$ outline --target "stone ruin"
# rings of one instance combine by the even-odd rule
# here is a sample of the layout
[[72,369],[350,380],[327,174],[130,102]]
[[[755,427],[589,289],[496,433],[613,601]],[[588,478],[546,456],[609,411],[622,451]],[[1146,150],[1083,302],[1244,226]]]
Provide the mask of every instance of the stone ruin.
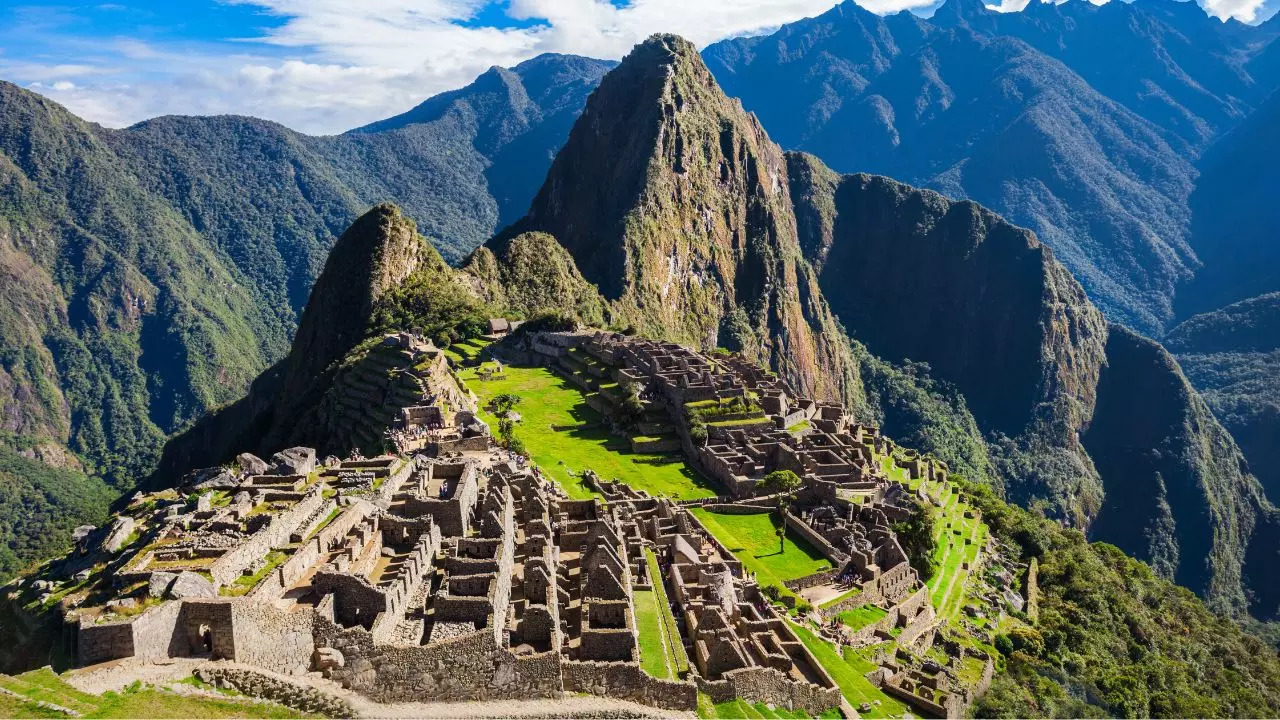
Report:
[[[520,699],[575,693],[605,694],[673,710],[693,710],[700,691],[719,703],[735,697],[816,714],[841,704],[840,690],[740,563],[684,506],[587,473],[585,480],[604,500],[572,500],[523,459],[496,447],[475,414],[475,398],[456,381],[441,354],[402,338],[414,352],[424,395],[401,409],[393,431],[395,455],[318,461],[310,448],[283,449],[268,461],[242,454],[234,465],[192,475],[187,484],[194,494],[141,496],[107,533],[87,528],[81,535],[83,561],[128,546],[108,587],[75,610],[79,664],[131,657],[153,662],[175,657],[209,657],[286,674],[317,672],[378,702]],[[757,513],[774,501],[754,499],[761,479],[772,470],[791,469],[805,481],[783,514],[788,526],[828,556],[836,567],[823,578],[861,589],[860,601],[890,606],[891,621],[913,638],[934,628],[928,597],[889,525],[910,513],[911,490],[890,480],[875,458],[893,453],[911,477],[945,477],[945,465],[900,452],[873,427],[858,425],[839,406],[798,397],[778,378],[734,357],[708,357],[679,346],[598,332],[531,334],[520,341],[550,364],[574,349],[594,357],[593,370],[639,384],[676,419],[685,456],[726,490],[720,501]],[[667,600],[677,658],[674,679],[656,678],[641,670],[635,598],[642,591]],[[705,444],[693,444],[686,419],[689,406],[724,409]],[[917,682],[903,674],[881,678],[886,687]]]

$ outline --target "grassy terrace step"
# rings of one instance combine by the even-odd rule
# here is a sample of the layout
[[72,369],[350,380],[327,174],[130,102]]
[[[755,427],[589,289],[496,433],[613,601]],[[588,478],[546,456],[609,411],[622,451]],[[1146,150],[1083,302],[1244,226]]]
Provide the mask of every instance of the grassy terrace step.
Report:
[[836,683],[847,701],[856,708],[864,702],[872,704],[872,709],[860,716],[867,718],[899,718],[910,711],[906,705],[888,695],[874,685],[865,677],[866,673],[877,669],[875,665],[855,652],[848,650],[843,654],[835,647],[819,637],[804,625],[792,624],[793,629],[800,640],[814,656]]
[[784,549],[781,553],[776,532],[780,522],[774,512],[742,515],[715,513],[699,507],[690,509],[708,531],[715,535],[743,564],[745,569],[755,574],[761,586],[777,585],[784,595],[795,596],[782,582],[806,576],[830,568],[831,562],[803,538],[789,532],[784,537]]
[[605,479],[618,479],[634,488],[656,495],[685,499],[716,496],[719,490],[713,483],[688,467],[683,461],[670,462],[679,455],[634,453],[621,449],[629,447],[629,441],[611,435],[603,426],[601,415],[587,405],[586,396],[566,379],[547,368],[526,368],[505,366],[503,378],[480,381],[474,368],[463,369],[459,375],[480,399],[482,418],[496,428],[496,419],[482,408],[496,395],[512,392],[522,398],[516,409],[523,419],[516,430],[535,462],[574,498],[593,497],[593,493],[584,486],[580,473],[591,468]]

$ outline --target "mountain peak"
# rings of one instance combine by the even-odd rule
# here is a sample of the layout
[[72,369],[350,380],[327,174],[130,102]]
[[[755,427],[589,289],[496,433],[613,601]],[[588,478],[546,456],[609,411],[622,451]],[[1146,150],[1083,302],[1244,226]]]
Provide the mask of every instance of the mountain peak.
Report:
[[500,257],[522,232],[543,232],[562,244],[586,281],[596,285],[611,307],[611,317],[644,333],[708,349],[720,346],[744,352],[751,360],[777,368],[799,392],[835,400],[851,388],[854,372],[807,264],[802,261],[788,186],[786,160],[780,148],[768,139],[757,120],[723,92],[692,43],[675,35],[655,35],[636,46],[596,89],[557,157],[527,217],[490,243]]
[[995,11],[988,9],[982,0],[947,0],[937,9],[933,17],[933,22],[945,25],[965,25],[968,21],[988,15]]

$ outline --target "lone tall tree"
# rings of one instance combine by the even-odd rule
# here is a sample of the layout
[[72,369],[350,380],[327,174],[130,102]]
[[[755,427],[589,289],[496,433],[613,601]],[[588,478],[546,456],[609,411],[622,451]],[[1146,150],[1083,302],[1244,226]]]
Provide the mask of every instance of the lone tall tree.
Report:
[[765,475],[759,488],[767,494],[778,494],[779,515],[792,496],[804,485],[802,479],[791,470],[778,470]]

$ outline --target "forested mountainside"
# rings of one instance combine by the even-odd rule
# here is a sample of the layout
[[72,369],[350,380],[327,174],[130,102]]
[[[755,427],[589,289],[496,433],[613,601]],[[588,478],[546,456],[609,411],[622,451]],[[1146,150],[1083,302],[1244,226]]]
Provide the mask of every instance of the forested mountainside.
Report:
[[[612,323],[681,342],[736,347],[769,364],[804,392],[852,400],[884,422],[886,433],[922,439],[921,448],[1002,487],[1008,497],[1085,529],[1107,513],[1107,497],[1130,503],[1133,533],[1114,532],[1105,521],[1095,530],[1225,608],[1244,610],[1248,592],[1264,596],[1271,583],[1261,564],[1244,568],[1247,549],[1267,530],[1273,511],[1234,445],[1160,345],[1108,325],[1074,278],[1033,235],[981,207],[869,175],[839,176],[810,156],[783,154],[741,108],[725,97],[689,44],[663,35],[638,46],[593,94],[527,216],[477,254],[470,270],[481,279],[506,278],[505,294],[519,293],[520,263],[506,247],[533,230],[562,244],[573,263],[565,278],[581,277],[600,288]],[[852,357],[845,386],[822,385],[811,378],[843,370],[846,354]],[[560,302],[521,307],[525,313],[574,310]],[[855,341],[842,349],[834,345],[832,329],[842,326]],[[1149,406],[1147,381],[1162,388],[1164,406]],[[627,137],[618,136],[616,118],[626,118]],[[1167,493],[1141,492],[1163,482]],[[1265,618],[1275,609],[1254,605]]]
[[[1042,509],[1153,564],[1159,572],[1227,606],[1244,609],[1248,597],[1261,598],[1273,587],[1263,563],[1244,559],[1250,548],[1261,547],[1275,520],[1274,511],[1228,433],[1220,426],[1163,347],[1106,321],[1071,275],[1031,233],[970,202],[957,202],[883,178],[863,175],[837,176],[810,156],[792,155],[790,177],[801,220],[803,246],[819,270],[819,282],[833,310],[851,334],[884,361],[926,363],[935,377],[955,385],[986,438],[993,474],[1011,501]],[[1260,598],[1249,608],[1267,618],[1277,609]],[[946,448],[930,448],[948,458]]]
[[1229,304],[1265,293],[1280,291],[1280,246],[1277,229],[1280,225],[1280,210],[1275,201],[1280,192],[1280,97],[1278,91],[1236,129],[1224,136],[1207,151],[1199,162],[1200,178],[1190,200],[1192,215],[1191,243],[1204,266],[1178,297],[1178,310],[1183,317],[1215,310]]
[[1188,242],[1189,214],[1185,205],[1196,175],[1190,160],[1219,133],[1239,122],[1280,79],[1244,63],[1275,35],[1272,31],[1216,21],[1194,4],[1157,0],[1096,6],[1085,2],[1032,3],[1021,13],[997,13],[974,1],[950,0],[928,21],[908,13],[880,17],[848,1],[818,17],[786,25],[771,36],[726,40],[703,51],[711,69],[730,95],[740,97],[784,147],[811,152],[838,171],[879,173],[980,202],[1037,234],[1076,275],[1109,318],[1154,335],[1173,319],[1173,297],[1178,283],[1190,279],[1198,264]]
[[1214,413],[1232,433],[1270,497],[1280,496],[1280,293],[1270,293],[1190,318],[1171,331],[1164,340]]

